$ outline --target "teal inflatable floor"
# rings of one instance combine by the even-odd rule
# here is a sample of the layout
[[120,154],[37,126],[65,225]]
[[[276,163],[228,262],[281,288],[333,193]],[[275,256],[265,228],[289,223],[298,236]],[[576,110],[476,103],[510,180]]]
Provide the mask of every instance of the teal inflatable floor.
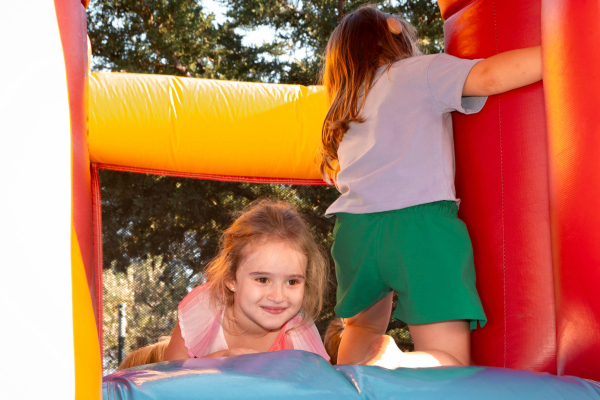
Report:
[[543,400],[600,399],[600,383],[575,377],[559,377],[545,373],[485,367],[444,367],[424,369],[404,369],[388,370],[371,366],[332,366],[322,358],[312,353],[290,350],[225,358],[188,359],[147,365],[128,369],[106,376],[103,380],[103,400],[136,400],[267,399],[417,399],[422,400],[445,399],[469,400],[473,399],[502,400],[538,399]]

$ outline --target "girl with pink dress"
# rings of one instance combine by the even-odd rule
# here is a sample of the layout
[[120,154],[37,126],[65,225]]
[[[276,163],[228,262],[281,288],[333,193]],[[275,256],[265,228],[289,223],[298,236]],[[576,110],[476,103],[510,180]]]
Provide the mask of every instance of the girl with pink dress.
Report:
[[329,360],[318,332],[313,321],[321,310],[323,294],[327,280],[327,260],[316,243],[305,221],[295,208],[288,203],[262,200],[250,205],[223,234],[220,252],[207,268],[205,274],[206,282],[192,290],[180,303],[178,311],[179,318],[164,357],[165,361],[177,359],[209,357],[225,357],[243,354],[295,349],[316,353]]

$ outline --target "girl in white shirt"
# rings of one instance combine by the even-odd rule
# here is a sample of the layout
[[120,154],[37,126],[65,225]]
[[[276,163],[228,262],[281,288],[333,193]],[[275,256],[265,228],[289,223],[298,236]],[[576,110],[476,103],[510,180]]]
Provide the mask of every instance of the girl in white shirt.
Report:
[[[331,105],[324,122],[320,155],[320,170],[324,179],[335,183],[341,195],[326,212],[337,216],[332,253],[335,261],[338,284],[336,314],[347,319],[339,350],[338,364],[373,364],[387,367],[410,366],[468,365],[470,361],[470,331],[485,324],[486,320],[475,286],[475,276],[471,243],[465,225],[457,216],[458,205],[454,185],[454,157],[451,112],[476,113],[484,106],[487,96],[504,92],[539,81],[542,75],[540,47],[505,52],[484,60],[464,60],[444,54],[420,55],[413,27],[402,19],[366,5],[346,16],[332,34],[327,46],[323,80]],[[416,351],[403,354],[385,334],[391,311],[393,290],[399,298],[394,317],[408,323]]]

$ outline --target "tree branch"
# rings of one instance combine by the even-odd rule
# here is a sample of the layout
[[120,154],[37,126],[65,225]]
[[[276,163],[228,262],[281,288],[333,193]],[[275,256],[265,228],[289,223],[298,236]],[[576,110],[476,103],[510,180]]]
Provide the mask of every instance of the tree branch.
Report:
[[337,5],[338,17],[338,21],[341,22],[344,16],[344,6],[345,0],[338,0]]
[[173,57],[175,61],[175,68],[181,72],[185,74],[186,77],[190,77],[192,76],[190,72],[187,69],[179,60],[176,52],[174,52]]
[[427,16],[427,21],[426,26],[428,26],[435,20],[436,20],[439,15],[440,14],[436,11],[434,11],[434,13],[430,15]]
[[299,10],[284,0],[277,0],[277,1],[282,7],[287,8],[297,14],[304,17],[305,15],[305,13]]

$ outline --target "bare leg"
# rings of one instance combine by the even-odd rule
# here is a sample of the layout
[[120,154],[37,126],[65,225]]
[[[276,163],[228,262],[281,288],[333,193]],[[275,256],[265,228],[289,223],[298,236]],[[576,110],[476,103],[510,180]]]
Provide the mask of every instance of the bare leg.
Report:
[[382,335],[371,344],[364,359],[360,364],[369,365],[373,365],[391,369],[397,368],[404,365],[405,357],[402,351],[397,346],[393,338],[387,335]]
[[444,366],[449,365],[470,365],[470,333],[468,321],[456,320],[420,325],[408,325],[415,347],[415,351],[403,353],[399,350],[392,338],[386,335],[375,340],[370,347],[362,364],[379,366],[389,368],[406,367],[410,368]]
[[341,341],[338,354],[338,364],[358,364],[363,361],[371,345],[386,332],[389,320],[391,314],[393,293],[390,294],[369,308],[350,318],[346,318],[346,326]]

